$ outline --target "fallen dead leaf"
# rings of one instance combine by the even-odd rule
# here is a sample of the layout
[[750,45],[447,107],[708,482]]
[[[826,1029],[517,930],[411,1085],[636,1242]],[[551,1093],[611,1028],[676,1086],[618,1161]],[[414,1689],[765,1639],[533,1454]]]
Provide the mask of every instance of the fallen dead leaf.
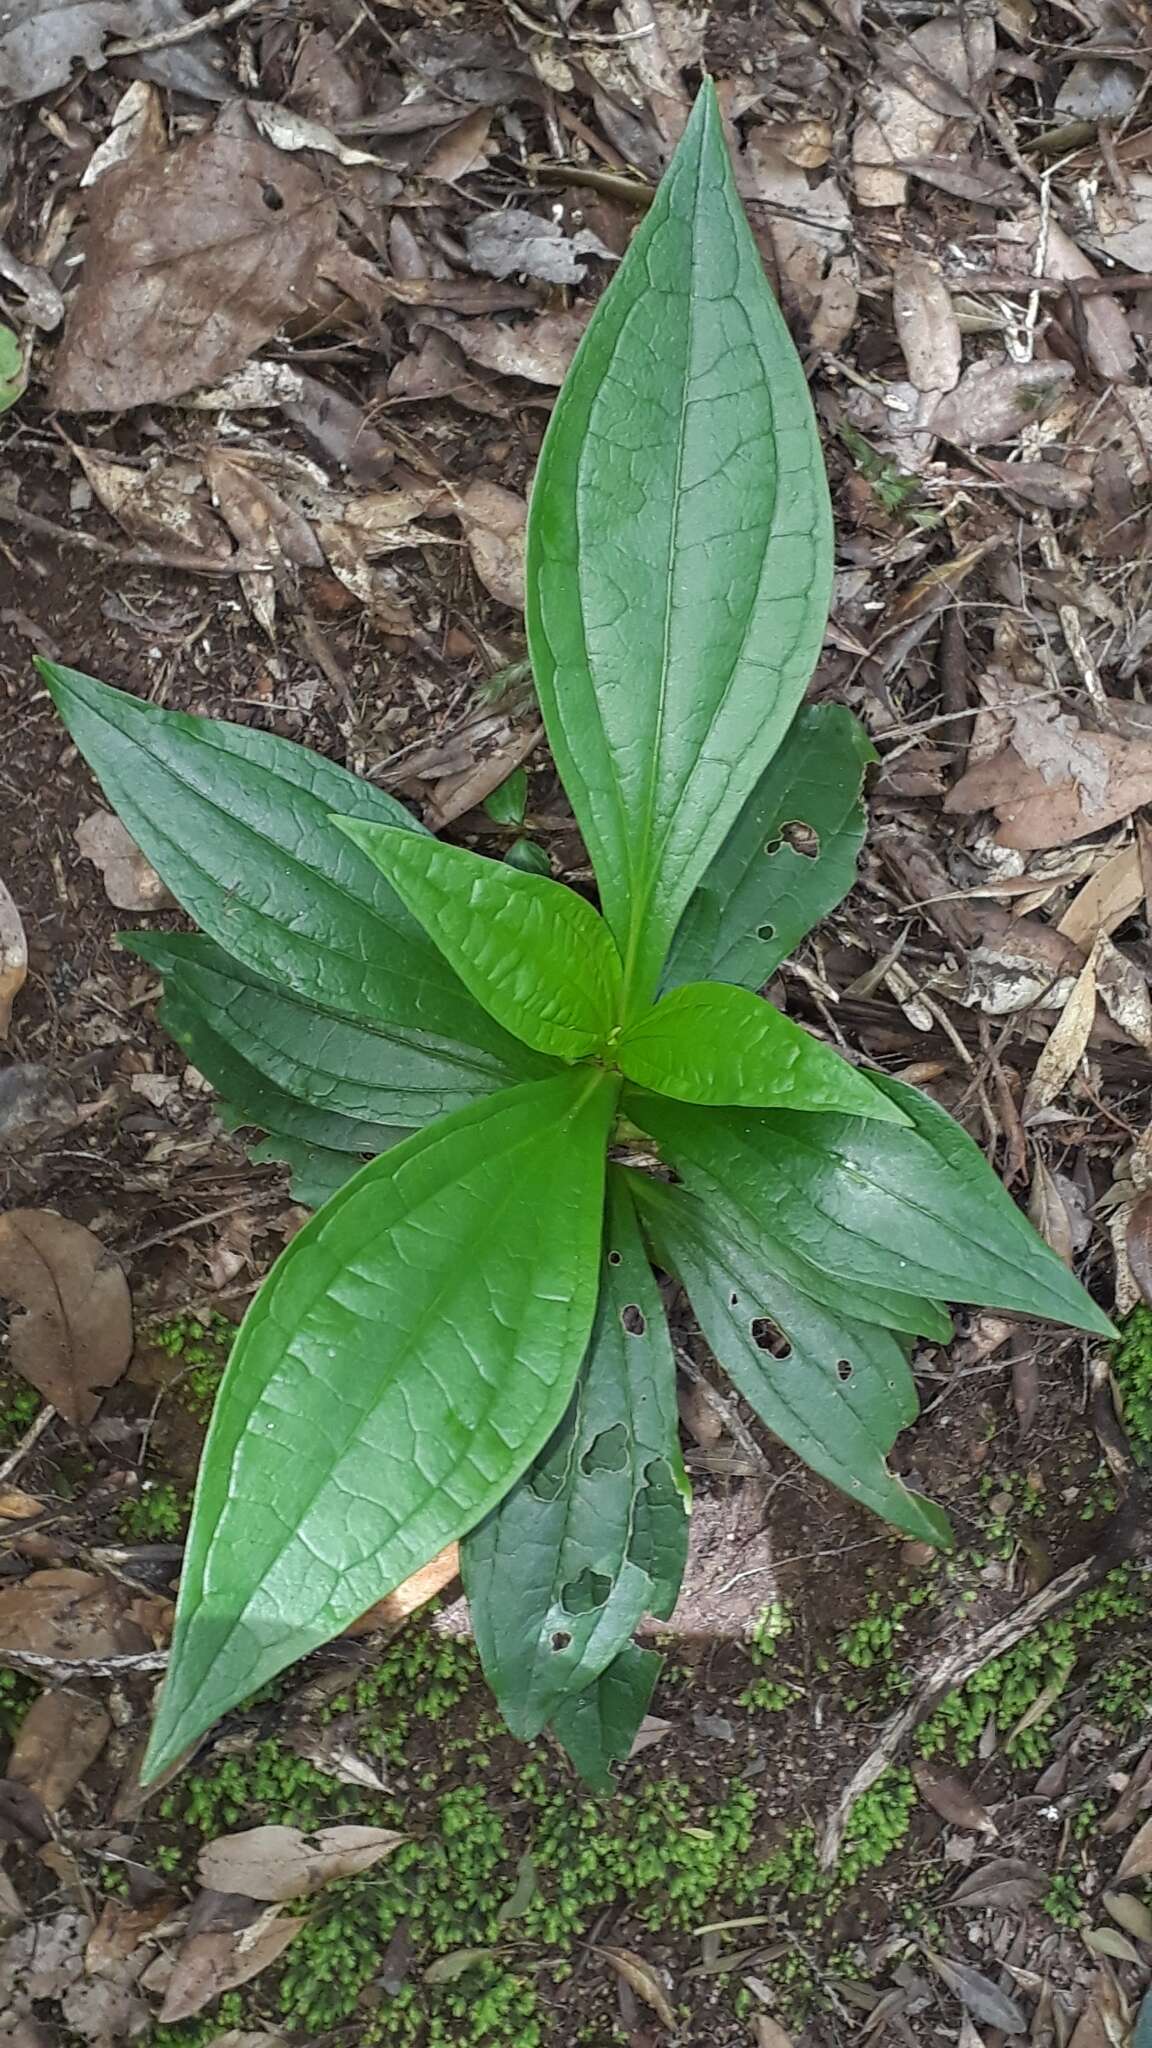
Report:
[[322,258],[336,240],[336,205],[313,170],[254,138],[240,103],[224,110],[213,128],[167,153],[131,160],[104,175],[91,192],[86,263],[54,364],[51,405],[70,411],[113,411],[168,399],[231,374],[287,317],[307,307]]
[[281,1903],[307,1896],[337,1878],[360,1874],[391,1854],[410,1837],[390,1829],[340,1824],[306,1833],[294,1827],[269,1825],[218,1838],[201,1851],[197,1868],[205,1887],[265,1902]]
[[0,1948],[0,1985],[14,1989],[26,2009],[39,2000],[60,2000],[82,1974],[84,1949],[93,1924],[87,1916],[70,1908],[16,1930]]
[[1057,930],[1086,952],[1101,934],[1108,936],[1138,910],[1144,897],[1144,881],[1140,851],[1137,843],[1131,843],[1109,857],[1082,885],[1058,923]]
[[109,169],[132,158],[164,149],[168,142],[161,95],[156,86],[144,80],[135,80],[124,93],[112,113],[110,130],[93,153],[80,179],[81,188],[92,186]]
[[346,145],[322,122],[270,101],[248,99],[245,103],[247,114],[261,136],[278,150],[291,154],[307,150],[329,155],[347,167],[380,163],[381,159],[371,153]]
[[493,116],[491,108],[479,107],[454,126],[441,131],[420,165],[421,175],[426,178],[451,184],[473,171],[482,168],[487,160],[486,146]]
[[1065,1087],[1083,1058],[1096,1014],[1098,942],[1074,984],[1063,1010],[1040,1055],[1024,1096],[1022,1115],[1026,1121],[1048,1106]]
[[0,1149],[16,1151],[76,1122],[77,1104],[70,1088],[42,1064],[16,1062],[0,1070]]
[[1152,1003],[1146,974],[1134,959],[1119,949],[1109,938],[1101,935],[1096,942],[1097,988],[1100,1000],[1109,1017],[1137,1044],[1152,1051]]
[[1069,2042],[1069,2048],[1124,2048],[1129,2039],[1129,2016],[1126,2002],[1113,1973],[1105,1965],[1090,1985],[1085,2004]]
[[952,300],[939,265],[929,258],[912,253],[899,257],[893,272],[893,313],[896,332],[912,385],[923,394],[951,392],[960,378],[962,363],[962,339]]
[[[1125,311],[1117,299],[1104,293],[1080,298],[1072,311],[1064,301],[1057,302],[1056,316],[1072,340],[1080,344],[1097,373],[1111,383],[1129,378],[1137,362],[1136,347]],[[1042,248],[1045,272],[1064,280],[1095,279],[1100,273],[1055,219],[1041,216],[1036,206],[998,225],[997,260],[1006,267],[1020,270],[1022,277],[1035,271],[1037,250]]]
[[991,18],[948,13],[907,34],[898,31],[893,39],[888,72],[871,94],[869,105],[857,122],[852,142],[856,197],[864,207],[901,207],[906,199],[907,173],[899,167],[903,159],[934,153],[947,127],[957,145],[962,138],[956,120],[970,114],[973,122],[990,80],[995,57],[995,30]]
[[1116,1873],[1117,1883],[1126,1883],[1152,1873],[1152,1818],[1141,1826],[1127,1848]]
[[4,884],[0,880],[0,1040],[6,1038],[15,999],[26,980],[28,960],[26,938],[21,918],[14,901]]
[[601,1956],[632,1990],[641,1999],[655,2012],[661,2024],[670,2031],[676,2030],[676,2017],[663,1982],[656,1969],[632,1950],[597,1945],[593,1952]]
[[984,2024],[998,2028],[1010,2035],[1027,2033],[1027,2023],[1018,2004],[985,1975],[965,1963],[945,1958],[924,1946],[922,1952],[930,1965],[976,2019]]
[[223,2034],[217,2036],[208,2044],[206,2048],[289,2048],[283,2036],[260,2032],[231,2030]]
[[153,1943],[162,1929],[166,1935],[183,1926],[184,1909],[174,1898],[164,1896],[136,1908],[115,1899],[107,1899],[85,1950],[85,1969],[91,1976],[120,1975],[127,1964],[133,1966],[138,1977],[149,1959]]
[[1104,1838],[1128,1829],[1152,1798],[1152,1745],[1148,1746],[1136,1762],[1112,1810],[1100,1824],[1099,1831]]
[[998,817],[997,844],[1025,851],[1035,851],[1068,844],[1128,816],[1152,799],[1152,741],[1087,729],[1043,692],[1021,689],[1008,693],[1003,708],[1010,728],[1006,745],[968,769],[945,798],[945,811],[958,815],[991,808]]
[[954,1905],[989,1906],[1018,1912],[1037,1902],[1049,1887],[1050,1877],[1038,1866],[1016,1858],[998,1858],[990,1861],[961,1880],[951,1895],[949,1903]]
[[455,341],[469,358],[495,374],[519,376],[543,385],[558,388],[566,375],[591,315],[585,306],[559,312],[545,313],[532,320],[509,324],[494,319],[450,320],[447,315],[428,322]]
[[1015,441],[1027,426],[1033,425],[1050,411],[1075,376],[1071,365],[1062,361],[1024,362],[986,358],[973,363],[964,373],[956,387],[941,398],[925,424],[932,433],[960,447],[970,448]]
[[[74,64],[80,63],[93,72],[104,67],[103,44],[110,37],[138,38],[155,31],[159,22],[156,0],[23,0],[1,17],[7,25],[0,33],[0,105],[11,105],[46,95],[70,84]],[[204,58],[219,47],[208,35],[189,39],[199,45],[198,53],[182,66],[160,66],[167,73],[159,80],[176,88],[194,91],[206,82],[203,74],[208,71],[209,95],[220,99],[227,92],[226,73],[210,69]],[[190,25],[193,18],[178,0],[167,0],[162,26],[171,30]],[[155,52],[156,57],[171,59],[189,55],[179,49]]]
[[172,1613],[168,1602],[138,1594],[120,1583],[79,1569],[61,1568],[33,1572],[23,1581],[0,1588],[0,1652],[25,1653],[49,1658],[64,1664],[150,1651],[161,1638]]
[[755,2048],[793,2048],[792,2037],[779,2024],[774,2018],[767,2014],[760,2013],[753,2016],[752,2025]]
[[96,1700],[64,1690],[46,1690],[32,1703],[19,1726],[7,1767],[8,1778],[34,1792],[48,1813],[58,1813],[102,1750],[112,1729],[111,1719]]
[[0,1524],[6,1521],[16,1523],[35,1519],[45,1512],[45,1502],[15,1486],[0,1486]]
[[1105,1892],[1102,1896],[1102,1904],[1119,1926],[1138,1940],[1152,1943],[1152,1912],[1144,1901],[1136,1898],[1128,1893]]
[[0,1217],[0,1293],[25,1311],[11,1320],[10,1365],[73,1425],[86,1425],[96,1414],[103,1391],[120,1379],[131,1355],[133,1341],[131,1299],[122,1267],[90,1231],[47,1210],[15,1209]]
[[830,175],[811,188],[805,171],[773,144],[768,130],[760,129],[751,136],[742,167],[741,188],[755,224],[759,217],[771,238],[785,306],[802,320],[813,347],[835,353],[852,329],[858,302],[859,268],[850,209],[835,177]]
[[615,263],[618,258],[591,230],[581,229],[569,236],[559,223],[519,208],[482,215],[464,228],[464,243],[469,264],[475,270],[500,280],[519,274],[560,286],[577,283],[585,277],[588,264],[580,259],[593,256]]
[[[160,549],[175,547],[203,558],[205,563],[224,564],[233,552],[228,532],[203,499],[193,495],[202,478],[195,465],[160,464],[148,469],[133,467],[92,450],[74,445],[72,450],[99,501],[130,536]],[[119,904],[122,908],[136,908],[135,904]]]
[[460,520],[476,572],[486,589],[500,602],[520,611],[524,609],[524,544],[527,509],[524,499],[494,483],[475,481],[462,491],[451,490],[452,500]]
[[108,899],[116,908],[141,912],[157,912],[175,907],[175,900],[118,817],[100,809],[86,818],[75,829],[74,838],[81,855],[100,869]]
[[1051,1248],[1066,1265],[1072,1267],[1076,1250],[1075,1234],[1069,1196],[1066,1192],[1072,1185],[1066,1177],[1054,1175],[1041,1157],[1035,1156],[1028,1211],[1030,1221]]
[[1131,1276],[1145,1304],[1152,1306],[1152,1193],[1145,1192],[1129,1207],[1125,1227],[1125,1247]]
[[185,1936],[168,1983],[160,2016],[161,2024],[172,2025],[193,2017],[225,1992],[246,1983],[276,1961],[305,1926],[305,1919],[281,1915],[280,1905],[270,1905],[261,1912],[246,1898],[205,1890],[195,1902]]
[[921,1759],[912,1765],[912,1771],[920,1797],[944,1820],[955,1826],[989,1836],[996,1836],[998,1831],[987,1808],[977,1799],[959,1776],[939,1769]]

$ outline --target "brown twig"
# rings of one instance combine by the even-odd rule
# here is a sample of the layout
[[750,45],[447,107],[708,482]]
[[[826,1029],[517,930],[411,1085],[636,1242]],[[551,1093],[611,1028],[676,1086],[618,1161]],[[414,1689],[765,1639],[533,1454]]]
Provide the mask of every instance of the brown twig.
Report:
[[115,41],[105,45],[104,58],[125,57],[171,47],[193,40],[200,35],[224,27],[248,12],[257,4],[257,0],[226,0],[226,4],[213,8],[203,16],[141,38]]
[[233,576],[269,569],[269,562],[238,553],[223,563],[209,562],[199,555],[176,552],[168,554],[146,548],[126,548],[98,537],[61,526],[18,505],[11,497],[0,494],[0,523],[14,526],[65,547],[77,548],[124,565],[183,571],[210,576]]

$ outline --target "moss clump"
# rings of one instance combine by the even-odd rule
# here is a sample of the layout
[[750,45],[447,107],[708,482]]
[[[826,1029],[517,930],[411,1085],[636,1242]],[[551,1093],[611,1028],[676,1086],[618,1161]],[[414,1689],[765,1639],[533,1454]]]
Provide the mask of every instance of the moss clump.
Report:
[[1140,1304],[1133,1309],[1123,1324],[1121,1339],[1112,1352],[1110,1366],[1113,1383],[1119,1395],[1124,1427],[1135,1455],[1140,1463],[1152,1462],[1152,1310]]
[[25,1715],[40,1689],[33,1679],[15,1671],[0,1668],[0,1734],[9,1739],[14,1738]]
[[159,1483],[146,1481],[140,1493],[121,1502],[115,1512],[120,1535],[128,1542],[157,1543],[174,1541],[182,1531],[190,1507],[189,1497],[169,1482]]
[[173,1391],[180,1402],[196,1419],[205,1422],[209,1419],[230,1350],[236,1334],[236,1326],[216,1311],[204,1318],[181,1315],[151,1326],[149,1334],[153,1343],[179,1364],[181,1369],[173,1384]]
[[745,1653],[759,1675],[738,1695],[737,1704],[751,1711],[770,1712],[784,1711],[794,1704],[803,1688],[777,1675],[768,1675],[768,1668],[776,1664],[781,1644],[791,1633],[793,1624],[784,1602],[774,1601],[763,1607],[748,1628],[744,1644]]
[[40,1395],[16,1374],[0,1371],[0,1447],[9,1447],[19,1442],[35,1420],[41,1406]]
[[[946,1752],[961,1764],[974,1758],[983,1728],[992,1715],[1000,1732],[1001,1752],[1012,1766],[1037,1769],[1045,1760],[1059,1715],[1059,1697],[1083,1651],[1086,1641],[1096,1630],[1147,1614],[1147,1595],[1140,1573],[1132,1566],[1122,1566],[1075,1602],[1064,1615],[1053,1619],[1001,1657],[986,1665],[939,1706],[918,1732],[921,1754],[930,1758]],[[1040,1703],[1042,1695],[1048,1702],[1027,1728],[1017,1726]]]

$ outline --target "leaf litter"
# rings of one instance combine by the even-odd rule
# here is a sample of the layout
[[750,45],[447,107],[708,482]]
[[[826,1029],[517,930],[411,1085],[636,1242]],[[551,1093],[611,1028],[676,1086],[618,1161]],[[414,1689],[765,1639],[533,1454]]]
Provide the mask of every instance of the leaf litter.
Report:
[[[554,872],[580,860],[557,815],[531,709],[456,700],[461,677],[482,684],[520,655],[523,505],[552,393],[664,161],[690,98],[685,66],[718,73],[743,192],[809,365],[833,468],[845,570],[818,694],[851,704],[886,755],[858,906],[838,916],[789,989],[799,1003],[833,1002],[849,1042],[881,1063],[926,1069],[926,1086],[968,1090],[972,1128],[1029,1198],[1050,1240],[1107,1295],[1147,1269],[1149,1189],[1130,1162],[1149,1033],[1142,810],[1152,797],[1140,709],[1148,611],[1140,551],[1131,545],[1152,473],[1152,416],[1138,380],[1145,345],[1138,295],[1111,288],[1148,265],[1146,172],[1137,133],[1100,137],[1140,69],[1065,15],[1062,54],[1040,80],[1012,7],[880,26],[843,0],[818,38],[783,15],[731,53],[701,10],[569,8],[563,37],[513,19],[508,35],[421,20],[366,77],[359,42],[312,23],[290,55],[242,23],[130,58],[111,55],[118,39],[188,24],[178,4],[71,9],[80,39],[39,102],[51,151],[73,150],[87,225],[68,181],[8,224],[35,409],[52,378],[91,499],[59,497],[65,464],[18,494],[73,536],[92,530],[180,561],[175,644],[146,628],[127,641],[129,687],[152,687],[149,647],[183,645],[197,591],[231,663],[214,698],[212,667],[193,636],[184,655],[219,710],[336,732],[434,823],[483,815],[475,807],[527,757],[530,835],[541,816]],[[1039,1976],[1027,1974],[1053,1927],[1040,1906],[1051,1874],[1009,1803],[993,1730],[980,1771],[936,1770],[947,1860],[978,1859],[949,1896],[985,1950],[960,1963],[956,1943],[911,1973],[870,1934],[863,1990],[884,2024],[933,1998],[964,2046],[1028,2008],[1045,2024]],[[72,1698],[66,1658],[81,1686],[124,1682],[89,1664],[149,1658],[164,1642],[164,1600],[79,1565],[89,1560],[31,1551],[0,1595],[14,1655],[56,1661],[48,1700]],[[240,1926],[219,1925],[212,1906],[189,1936],[181,1981],[141,1927],[132,1998],[202,2012],[238,1965],[238,1949],[269,1967],[300,1921],[256,1903]],[[13,1159],[70,1145],[72,1120],[102,1101],[74,1059],[63,1073],[23,1034],[0,1077]],[[1062,2002],[1061,2039],[1083,2002],[1083,2048],[1117,2038],[1119,2007],[1075,1941],[1046,1952]],[[669,1983],[688,1986],[665,1939],[609,1938],[667,1998]],[[1031,1358],[1045,1431],[1073,1428],[1064,1366]],[[1106,1901],[1140,1901],[1115,1870],[1094,1899],[1092,1935],[1144,1939]],[[1073,116],[1090,124],[1074,169],[1035,146]],[[38,1014],[41,931],[9,1034]],[[34,1536],[54,1510],[37,1468],[26,1498],[50,1504],[0,1525]],[[627,1991],[637,2040],[669,2024],[642,1990]],[[152,1128],[156,1176],[180,1162],[184,1133]],[[981,1812],[1028,1853],[987,1860]],[[144,207],[166,240],[155,277],[142,261]],[[1009,1345],[976,1384],[1007,1399]],[[978,1592],[983,1603],[1012,1599],[1020,1561]],[[163,66],[191,97],[176,108],[149,81]],[[301,660],[305,605],[328,667]],[[1135,1994],[1145,1969],[1119,1953],[1105,1959]],[[221,597],[253,636],[242,647],[221,624]],[[882,848],[902,834],[896,872],[881,881]],[[215,110],[237,76],[250,108]],[[1065,1761],[1074,1786],[1091,1766],[1074,1743]],[[78,1211],[116,1248],[98,1205]],[[748,2022],[751,2037],[780,2041],[767,2017]],[[90,1425],[121,1427],[114,1400]],[[52,24],[58,49],[63,12],[26,10]]]

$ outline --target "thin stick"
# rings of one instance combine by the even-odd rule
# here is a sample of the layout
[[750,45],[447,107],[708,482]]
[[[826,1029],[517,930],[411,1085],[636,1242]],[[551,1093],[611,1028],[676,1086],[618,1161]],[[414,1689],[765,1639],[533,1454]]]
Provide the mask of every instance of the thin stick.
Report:
[[105,45],[104,58],[124,57],[170,47],[193,40],[200,35],[225,26],[251,10],[257,0],[226,0],[226,4],[214,8],[204,15],[175,27],[159,31],[138,39],[116,41]]
[[56,1416],[57,1411],[50,1405],[46,1404],[24,1435],[0,1466],[0,1483],[8,1480],[44,1434]]
[[124,565],[178,570],[211,576],[229,576],[269,569],[270,562],[237,553],[225,563],[212,563],[195,554],[163,553],[145,548],[124,548],[98,537],[63,527],[18,505],[13,499],[0,494],[0,524],[6,523],[50,540],[61,546],[77,548]]

